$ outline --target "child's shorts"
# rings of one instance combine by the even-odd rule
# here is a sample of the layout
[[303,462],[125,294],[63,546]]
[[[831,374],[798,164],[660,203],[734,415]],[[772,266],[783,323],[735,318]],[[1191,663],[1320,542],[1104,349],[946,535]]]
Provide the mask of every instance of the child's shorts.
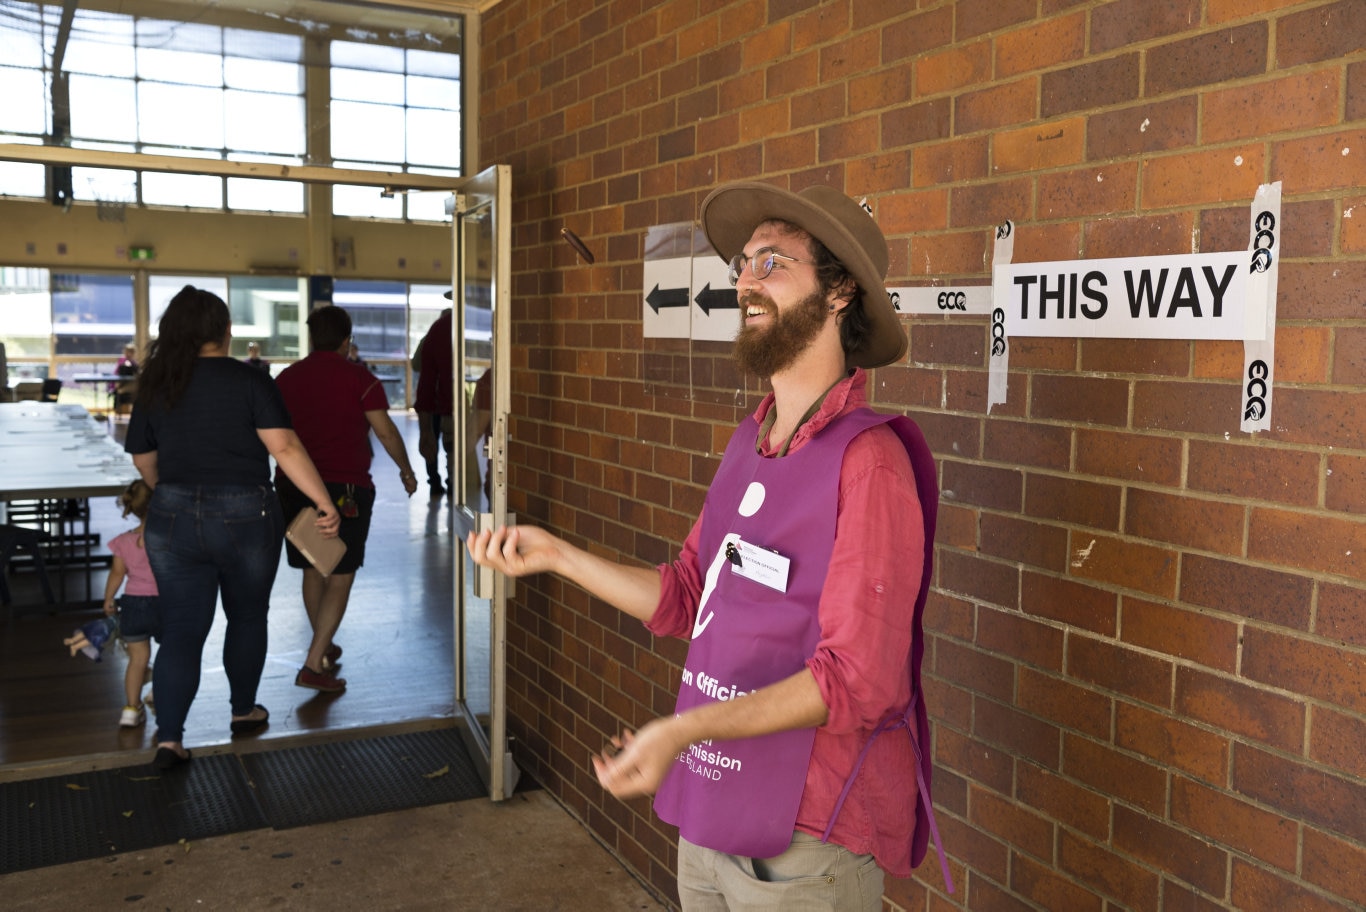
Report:
[[160,620],[158,606],[158,598],[154,596],[144,596],[124,595],[118,599],[119,611],[120,635],[127,642],[141,642],[153,637],[160,638]]

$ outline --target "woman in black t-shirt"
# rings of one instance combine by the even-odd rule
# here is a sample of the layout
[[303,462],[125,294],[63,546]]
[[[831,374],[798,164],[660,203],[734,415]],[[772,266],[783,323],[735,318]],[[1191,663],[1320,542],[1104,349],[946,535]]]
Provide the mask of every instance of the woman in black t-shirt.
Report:
[[252,734],[264,728],[270,713],[255,701],[266,654],[269,598],[278,566],[285,523],[270,478],[270,456],[316,507],[320,532],[335,537],[340,519],[313,464],[291,426],[289,415],[270,376],[228,356],[232,328],[226,303],[211,293],[188,285],[171,299],[142,370],[125,444],[145,482],[154,489],[144,539],[159,591],[162,635],[154,675],[157,726],[155,766],[168,770],[191,757],[182,742],[186,716],[199,686],[201,657],[221,591],[227,624],[222,657],[231,688],[232,734]]

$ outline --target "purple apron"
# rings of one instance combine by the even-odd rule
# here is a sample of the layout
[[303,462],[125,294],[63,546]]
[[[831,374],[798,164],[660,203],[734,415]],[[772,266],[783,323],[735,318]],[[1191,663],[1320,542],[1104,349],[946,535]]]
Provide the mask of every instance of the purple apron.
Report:
[[[751,691],[778,682],[802,670],[819,640],[818,607],[833,547],[841,463],[850,439],[870,427],[893,419],[862,408],[836,419],[804,446],[783,458],[764,458],[754,452],[758,424],[749,418],[734,434],[706,498],[698,549],[705,581],[677,702],[678,713],[713,700],[743,699]],[[662,783],[655,800],[655,811],[692,843],[729,854],[760,858],[772,857],[788,849],[805,784],[816,729],[808,728],[735,741],[702,742],[686,748]],[[774,552],[790,561],[785,592],[736,572],[737,549],[741,544]]]

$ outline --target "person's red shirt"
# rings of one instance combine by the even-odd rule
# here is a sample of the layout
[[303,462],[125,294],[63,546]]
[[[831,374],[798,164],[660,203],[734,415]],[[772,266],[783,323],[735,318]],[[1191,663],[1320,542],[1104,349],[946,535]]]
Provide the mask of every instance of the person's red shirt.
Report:
[[414,405],[416,411],[426,413],[434,412],[449,416],[454,414],[453,360],[452,339],[452,310],[446,309],[430,327],[421,344],[421,363]]
[[374,487],[369,471],[372,459],[369,422],[365,415],[367,411],[388,410],[389,404],[382,383],[366,367],[351,362],[337,352],[315,351],[307,357],[282,371],[275,381],[288,409],[295,430],[323,480],[332,483]]

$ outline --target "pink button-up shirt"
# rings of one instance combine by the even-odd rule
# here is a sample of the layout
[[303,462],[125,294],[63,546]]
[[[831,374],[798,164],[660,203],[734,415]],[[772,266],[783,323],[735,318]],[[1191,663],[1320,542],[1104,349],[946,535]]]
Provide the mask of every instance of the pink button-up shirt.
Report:
[[[910,460],[895,432],[883,425],[857,435],[846,450],[840,474],[838,515],[831,564],[819,601],[820,641],[808,662],[828,710],[828,721],[817,730],[796,828],[819,837],[823,834],[840,794],[872,730],[888,715],[901,715],[910,701],[910,658],[913,614],[921,579],[924,538],[922,515]],[[909,876],[917,791],[914,753],[905,730],[886,733],[875,741],[832,830],[831,841],[860,854],[873,854],[882,868],[896,878]],[[660,566],[663,594],[648,627],[655,635],[689,637],[703,587],[703,568],[698,559],[699,517],[675,562]],[[793,453],[839,415],[866,405],[866,373],[857,369],[830,392],[816,414],[799,428],[788,450]],[[770,393],[754,414],[760,426],[774,402]],[[774,457],[783,441],[763,441],[761,454]]]

